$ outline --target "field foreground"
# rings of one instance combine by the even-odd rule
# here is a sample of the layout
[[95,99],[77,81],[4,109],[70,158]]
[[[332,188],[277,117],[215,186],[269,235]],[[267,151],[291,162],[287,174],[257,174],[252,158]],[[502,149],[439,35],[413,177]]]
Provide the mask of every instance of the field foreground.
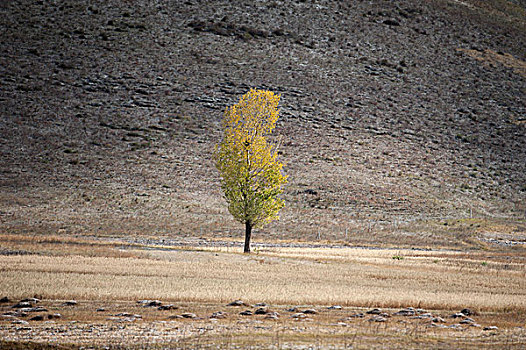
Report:
[[[0,297],[6,296],[0,306],[0,346],[4,348],[22,347],[47,348],[64,347],[213,348],[423,348],[520,348],[526,341],[526,269],[524,252],[518,249],[478,251],[368,249],[351,247],[259,245],[254,254],[243,255],[240,248],[226,243],[204,246],[180,245],[148,245],[116,240],[54,236],[0,235]],[[227,306],[233,300],[243,300],[240,306]]]

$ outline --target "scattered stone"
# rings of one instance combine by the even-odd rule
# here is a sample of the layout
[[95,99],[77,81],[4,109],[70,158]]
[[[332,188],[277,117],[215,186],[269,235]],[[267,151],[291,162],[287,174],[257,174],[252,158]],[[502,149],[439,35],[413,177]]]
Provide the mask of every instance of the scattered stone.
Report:
[[20,301],[21,302],[37,303],[40,301],[40,300],[36,298],[26,298]]
[[268,307],[268,304],[267,304],[263,302],[264,303],[258,303],[253,306],[257,307]]
[[476,322],[472,319],[470,318],[466,318],[462,320],[458,323],[463,324],[472,324]]
[[466,316],[471,316],[475,314],[472,310],[468,308],[464,308],[459,312]]
[[439,317],[434,317],[432,320],[432,322],[437,323],[444,323],[446,322],[443,318]]
[[241,300],[236,300],[232,302],[228,304],[226,305],[228,306],[246,306],[246,304]]
[[3,314],[5,315],[0,315],[0,320],[11,320],[16,319],[16,316],[12,315],[7,315]]
[[183,316],[179,315],[172,315],[167,318],[169,319],[173,319],[171,320],[176,319],[183,319]]
[[74,306],[78,304],[78,302],[74,300],[70,300],[65,302],[64,301],[63,306]]
[[286,310],[288,312],[297,312],[297,308],[295,307],[293,307]]
[[10,323],[15,324],[27,325],[30,323],[24,320],[20,320],[16,319],[18,320],[14,320]]
[[342,310],[342,306],[338,305],[334,305],[327,308],[330,310]]
[[53,314],[48,314],[47,318],[51,320],[52,319],[58,319],[62,318],[62,315],[59,313],[55,313]]
[[460,313],[457,313],[453,314],[449,317],[454,318],[464,318],[465,316],[464,314]]
[[188,313],[184,313],[180,315],[184,318],[193,319],[197,318],[197,315],[193,313],[187,312]]
[[253,312],[250,310],[247,310],[240,312],[240,315],[245,316],[249,316],[253,315]]
[[379,315],[381,312],[381,310],[377,308],[373,308],[375,309],[372,309],[366,312],[366,314],[377,315]]
[[377,316],[374,316],[367,321],[374,322],[386,322],[387,320],[388,319],[379,315],[375,315]]
[[292,315],[291,314],[291,318],[300,319],[307,318],[307,315],[303,313],[296,313]]
[[274,311],[275,312],[269,312],[265,317],[265,319],[270,319],[275,320],[279,319],[280,314],[279,313]]
[[46,308],[42,307],[34,307],[32,308],[28,308],[20,309],[20,311],[31,312],[47,312],[48,310]]
[[8,297],[6,295],[4,298],[3,296],[0,300],[0,303],[9,303],[10,301]]
[[257,309],[254,313],[256,315],[263,315],[268,313],[268,309],[265,307],[261,307]]
[[214,312],[211,316],[210,318],[221,319],[222,319],[226,318],[227,315],[228,314],[222,311],[217,311],[219,312]]
[[482,329],[485,331],[490,331],[495,330],[495,331],[499,329],[497,326],[487,326]]
[[32,321],[42,321],[44,320],[44,316],[42,315],[37,315],[29,319]]
[[106,309],[101,307],[102,308],[98,308],[97,307],[96,312],[102,312],[106,311]]
[[162,302],[158,300],[152,300],[150,301],[143,306],[147,307],[158,307],[162,305]]
[[279,318],[279,317],[273,314],[269,314],[265,316],[265,319],[276,320],[280,319]]
[[158,310],[174,310],[179,308],[173,304],[168,304],[166,305],[162,305],[158,307]]
[[350,318],[364,318],[365,316],[365,314],[361,313],[354,313],[354,314],[347,316]]
[[415,315],[415,311],[410,309],[403,309],[396,312],[392,314],[395,316],[413,316]]
[[21,301],[11,307],[14,308],[31,308],[32,306],[32,304],[30,302],[26,301]]
[[318,312],[317,310],[313,309],[307,309],[302,312],[305,314],[317,314]]

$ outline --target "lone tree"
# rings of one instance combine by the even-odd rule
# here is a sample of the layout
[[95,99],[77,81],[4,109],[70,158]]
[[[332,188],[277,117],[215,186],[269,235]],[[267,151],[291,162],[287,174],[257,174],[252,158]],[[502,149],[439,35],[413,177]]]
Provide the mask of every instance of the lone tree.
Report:
[[279,196],[282,192],[282,186],[287,182],[287,176],[282,174],[283,164],[278,161],[278,144],[270,141],[268,137],[272,132],[279,116],[278,105],[280,96],[270,91],[252,89],[240,98],[239,103],[227,108],[224,114],[223,124],[224,134],[222,140],[216,147],[214,155],[216,167],[219,171],[221,176],[221,187],[228,205],[228,209],[235,219],[245,225],[245,237],[244,252],[249,254],[252,229],[260,227],[278,218],[278,213],[284,206],[284,202]]

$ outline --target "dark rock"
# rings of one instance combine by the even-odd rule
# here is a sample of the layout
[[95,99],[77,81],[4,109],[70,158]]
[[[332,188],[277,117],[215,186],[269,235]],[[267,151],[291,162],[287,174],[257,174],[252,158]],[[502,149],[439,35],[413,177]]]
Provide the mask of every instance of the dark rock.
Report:
[[197,315],[193,313],[187,312],[188,313],[184,313],[180,315],[184,318],[193,319],[197,318]]
[[29,319],[32,321],[42,321],[44,320],[44,316],[42,315],[37,315]]
[[462,320],[458,323],[463,324],[472,324],[476,322],[472,319],[470,318],[466,318]]
[[254,314],[259,315],[263,315],[268,313],[268,311],[266,307],[261,307],[257,309],[254,313]]
[[253,312],[250,310],[246,310],[239,313],[239,314],[243,316],[249,316],[253,315]]
[[226,305],[228,306],[248,306],[241,300],[236,300],[232,302],[228,304]]
[[377,308],[373,308],[375,309],[372,309],[366,312],[366,314],[379,315],[381,312],[381,310]]
[[23,309],[24,311],[29,312],[47,312],[48,310],[46,308],[42,307],[32,307],[34,308]]
[[0,300],[0,303],[9,303],[10,301],[8,297],[6,295],[4,298],[3,296]]
[[307,315],[303,313],[296,313],[292,315],[291,314],[291,318],[300,319],[307,318]]
[[342,306],[338,305],[334,305],[329,307],[326,309],[333,310],[342,310]]
[[485,331],[489,331],[496,330],[500,329],[496,326],[487,326],[482,329]]
[[397,312],[393,313],[394,316],[413,316],[415,315],[415,311],[410,309],[404,309]]
[[145,304],[145,307],[157,307],[162,305],[162,302],[158,300],[153,300],[149,301],[149,302]]
[[472,310],[468,308],[464,308],[459,312],[466,316],[470,316],[475,314]]
[[460,313],[457,313],[453,314],[449,317],[454,318],[464,318],[465,316],[464,314]]
[[50,319],[58,319],[62,318],[62,315],[59,313],[56,313],[52,314],[48,314],[47,318]]
[[382,22],[382,23],[390,26],[400,26],[400,23],[397,21],[393,19],[387,19]]
[[30,302],[24,301],[20,301],[20,302],[12,306],[12,308],[28,308],[32,307],[32,304]]
[[96,312],[103,312],[107,310],[104,308],[98,308],[97,307]]
[[302,312],[302,313],[307,314],[317,314],[318,312],[317,310],[313,309],[307,309],[303,311]]
[[78,304],[78,302],[74,300],[70,300],[65,302],[62,304],[65,306],[74,306]]
[[178,309],[178,307],[172,304],[168,304],[166,305],[162,305],[158,307],[158,310],[173,310]]

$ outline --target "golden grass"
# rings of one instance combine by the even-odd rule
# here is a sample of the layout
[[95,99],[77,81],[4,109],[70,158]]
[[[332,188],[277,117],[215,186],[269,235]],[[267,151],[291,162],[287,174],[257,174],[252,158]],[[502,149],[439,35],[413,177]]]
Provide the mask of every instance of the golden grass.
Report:
[[360,249],[285,248],[265,249],[251,256],[238,254],[238,248],[153,251],[127,252],[144,257],[111,257],[23,255],[0,256],[0,294],[16,298],[37,294],[50,299],[117,300],[152,299],[222,303],[241,298],[251,303],[264,302],[275,304],[312,304],[323,305],[336,304],[360,306],[394,307],[415,306],[433,309],[456,309],[467,307],[485,311],[526,310],[526,271],[524,262],[505,263],[491,257],[491,253],[470,254],[448,251],[376,250]]

